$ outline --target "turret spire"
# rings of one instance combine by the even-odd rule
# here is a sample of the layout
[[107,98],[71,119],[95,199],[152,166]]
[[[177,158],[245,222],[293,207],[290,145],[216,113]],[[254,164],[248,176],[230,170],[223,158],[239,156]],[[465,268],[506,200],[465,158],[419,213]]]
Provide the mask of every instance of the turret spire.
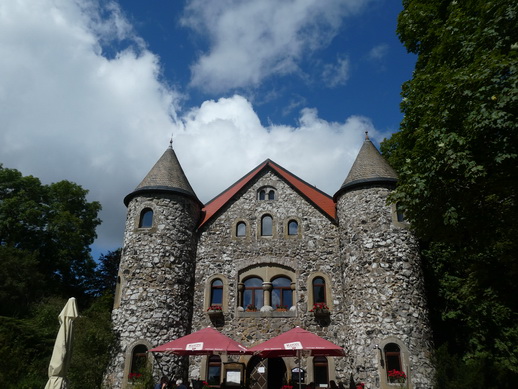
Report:
[[368,136],[367,130],[365,140],[349,173],[338,192],[335,194],[335,198],[342,192],[361,185],[374,183],[395,184],[397,181],[397,174],[381,155]]
[[126,196],[123,202],[127,205],[134,196],[143,192],[174,192],[186,195],[193,198],[201,204],[190,184],[182,168],[172,147],[172,138],[168,148],[142,181],[133,192]]

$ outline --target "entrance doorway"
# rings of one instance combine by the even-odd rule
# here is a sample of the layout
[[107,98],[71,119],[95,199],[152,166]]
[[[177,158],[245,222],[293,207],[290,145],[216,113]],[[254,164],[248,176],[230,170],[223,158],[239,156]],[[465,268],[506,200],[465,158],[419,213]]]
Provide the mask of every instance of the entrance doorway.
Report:
[[282,358],[268,358],[268,389],[280,389],[283,385],[287,383],[286,380],[286,367],[284,362]]
[[286,367],[282,358],[274,358],[264,359],[254,355],[247,364],[247,380],[250,389],[280,389],[285,384],[286,374]]

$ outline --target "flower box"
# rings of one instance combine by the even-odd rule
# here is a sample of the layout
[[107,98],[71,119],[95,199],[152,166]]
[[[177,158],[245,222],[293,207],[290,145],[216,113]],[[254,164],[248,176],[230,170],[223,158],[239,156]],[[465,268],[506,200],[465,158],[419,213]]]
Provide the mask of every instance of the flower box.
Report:
[[313,312],[315,317],[326,317],[330,315],[330,310],[328,309],[322,309],[318,310],[314,310]]
[[207,310],[207,312],[210,318],[218,318],[223,317],[223,313],[222,308],[220,305],[211,305]]

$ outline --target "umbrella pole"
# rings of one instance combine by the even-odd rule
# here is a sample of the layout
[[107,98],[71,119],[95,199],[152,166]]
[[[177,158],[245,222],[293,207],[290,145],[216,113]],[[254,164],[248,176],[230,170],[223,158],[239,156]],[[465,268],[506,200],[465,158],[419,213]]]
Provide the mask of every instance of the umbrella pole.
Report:
[[299,350],[297,350],[298,358],[298,369],[299,369],[298,373],[299,389],[301,389],[301,351]]
[[155,354],[155,353],[152,352],[151,354],[152,354],[154,358],[157,363],[162,374],[162,376],[168,377],[167,376],[167,374],[165,373],[163,368],[159,360]]

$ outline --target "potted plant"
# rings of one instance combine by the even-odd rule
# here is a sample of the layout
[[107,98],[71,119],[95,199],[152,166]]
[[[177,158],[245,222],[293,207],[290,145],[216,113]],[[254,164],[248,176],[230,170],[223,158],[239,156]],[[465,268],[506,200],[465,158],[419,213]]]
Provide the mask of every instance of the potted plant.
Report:
[[312,312],[313,312],[316,317],[328,316],[330,313],[329,307],[328,307],[326,303],[321,302],[319,303],[314,303],[313,308],[309,311]]
[[257,307],[256,306],[252,304],[248,304],[246,307],[246,311],[251,312],[255,312],[257,311]]
[[287,311],[288,309],[289,308],[285,305],[279,304],[276,305],[276,310],[279,311]]

